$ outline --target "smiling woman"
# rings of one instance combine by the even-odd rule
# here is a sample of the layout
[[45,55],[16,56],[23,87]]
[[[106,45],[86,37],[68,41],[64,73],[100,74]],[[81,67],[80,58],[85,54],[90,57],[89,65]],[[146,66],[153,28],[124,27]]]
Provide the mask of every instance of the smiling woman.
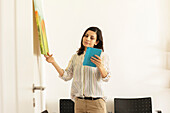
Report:
[[102,49],[104,53],[103,42],[103,38],[102,33],[100,29],[96,27],[91,27],[89,28],[85,31],[81,40],[81,46],[77,52],[78,52],[78,55],[81,55],[84,51],[85,49],[85,52],[87,47],[92,47],[100,49]]
[[[125,97],[146,95],[154,97],[153,105],[163,110],[168,113],[170,111],[169,96],[170,94],[168,89],[164,91],[164,88],[168,88],[169,78],[170,72],[163,67],[166,62],[165,49],[165,43],[167,43],[166,37],[170,37],[170,22],[168,18],[170,15],[169,11],[170,5],[169,0],[129,0],[131,1],[123,0],[83,0],[85,1],[75,0],[72,1],[68,0],[44,0],[45,4],[46,24],[48,28],[49,41],[54,54],[56,61],[63,67],[67,64],[72,54],[81,47],[81,39],[84,32],[88,26],[98,26],[102,30],[104,51],[103,53],[107,53],[111,59],[109,62],[113,77],[109,81],[106,86],[105,83],[103,89],[108,98],[107,101],[114,101],[112,100],[115,96],[117,97],[121,96]],[[46,66],[47,79],[47,108],[53,112],[59,112],[57,106],[59,106],[56,101],[62,98],[68,98],[69,96],[68,90],[70,89],[72,82],[62,83],[60,79],[55,79],[56,72],[51,70],[51,66]],[[111,104],[107,104],[107,108],[111,108],[109,112],[113,112]],[[81,64],[80,59],[76,61],[77,65]],[[76,89],[82,86],[77,83]],[[166,92],[154,93],[159,91],[159,89]],[[84,50],[82,50],[81,57],[84,53]],[[77,74],[83,73],[82,71]],[[84,81],[88,80],[88,78]]]
[[96,46],[98,41],[96,42],[97,37],[95,32],[94,32],[90,30],[88,31],[87,32],[83,38],[83,45],[86,47],[93,47],[95,44]]
[[[77,53],[73,55],[66,69],[65,70],[61,69],[52,56],[48,52],[48,56],[45,55],[46,61],[52,64],[56,69],[60,75],[59,77],[66,81],[73,79],[71,90],[71,97],[72,99],[75,103],[75,113],[89,112],[92,113],[106,113],[106,105],[105,101],[106,97],[104,94],[102,87],[102,82],[106,82],[108,81],[110,77],[109,62],[108,57],[104,54],[103,43],[103,39],[102,34],[100,29],[96,27],[89,27],[84,33],[81,40],[81,46]],[[97,58],[91,57],[91,61],[97,66],[96,68],[88,66],[83,66],[84,55],[85,55],[87,47],[102,49],[103,51],[100,57],[96,55],[94,56]]]

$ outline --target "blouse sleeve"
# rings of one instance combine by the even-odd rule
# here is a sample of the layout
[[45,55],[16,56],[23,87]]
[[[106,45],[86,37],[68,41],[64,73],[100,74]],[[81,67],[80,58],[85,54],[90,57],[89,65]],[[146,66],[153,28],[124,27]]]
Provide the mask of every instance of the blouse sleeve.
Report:
[[102,62],[107,73],[107,76],[104,78],[102,78],[103,81],[108,82],[111,76],[110,77],[111,74],[109,64],[109,57],[105,54],[103,54],[102,57]]
[[76,54],[72,55],[72,57],[68,64],[67,68],[64,70],[64,72],[63,76],[61,76],[59,75],[60,78],[66,81],[71,80],[73,78],[73,74],[74,64],[75,55]]

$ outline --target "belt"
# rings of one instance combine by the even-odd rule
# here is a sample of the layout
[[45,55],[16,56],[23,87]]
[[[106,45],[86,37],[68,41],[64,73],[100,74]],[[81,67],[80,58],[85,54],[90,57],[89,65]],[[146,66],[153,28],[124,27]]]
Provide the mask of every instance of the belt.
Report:
[[94,97],[96,98],[90,97],[76,97],[80,99],[90,100],[94,100],[101,99],[101,97]]

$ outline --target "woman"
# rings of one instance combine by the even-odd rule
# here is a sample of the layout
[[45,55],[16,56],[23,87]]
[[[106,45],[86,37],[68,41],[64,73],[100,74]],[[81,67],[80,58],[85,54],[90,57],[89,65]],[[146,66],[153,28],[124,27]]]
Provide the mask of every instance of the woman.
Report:
[[[107,82],[109,80],[110,76],[109,66],[109,62],[108,55],[104,54],[102,33],[100,29],[96,27],[89,27],[84,33],[81,40],[81,46],[77,52],[77,53],[73,55],[66,69],[65,70],[61,69],[52,56],[48,52],[48,56],[45,55],[46,59],[47,62],[52,63],[52,64],[58,72],[59,73],[59,77],[66,81],[70,80],[73,78],[71,90],[71,97],[72,99],[75,103],[75,113],[106,113],[106,108],[105,97],[102,88],[102,83],[103,81]],[[96,55],[94,56],[96,57],[91,57],[91,62],[92,62],[98,67],[83,66],[84,55],[85,55],[87,47],[102,49],[103,52],[102,52],[100,57]]]

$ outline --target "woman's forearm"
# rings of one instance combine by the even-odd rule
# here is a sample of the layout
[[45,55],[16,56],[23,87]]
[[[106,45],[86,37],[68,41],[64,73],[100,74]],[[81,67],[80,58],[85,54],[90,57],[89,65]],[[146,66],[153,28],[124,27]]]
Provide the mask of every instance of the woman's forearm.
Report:
[[55,62],[52,63],[52,64],[55,68],[61,77],[63,76],[64,72],[64,70],[60,68],[58,64]]
[[99,70],[103,79],[104,78],[108,75],[106,74],[108,74],[104,67],[105,66],[103,66],[99,68]]

